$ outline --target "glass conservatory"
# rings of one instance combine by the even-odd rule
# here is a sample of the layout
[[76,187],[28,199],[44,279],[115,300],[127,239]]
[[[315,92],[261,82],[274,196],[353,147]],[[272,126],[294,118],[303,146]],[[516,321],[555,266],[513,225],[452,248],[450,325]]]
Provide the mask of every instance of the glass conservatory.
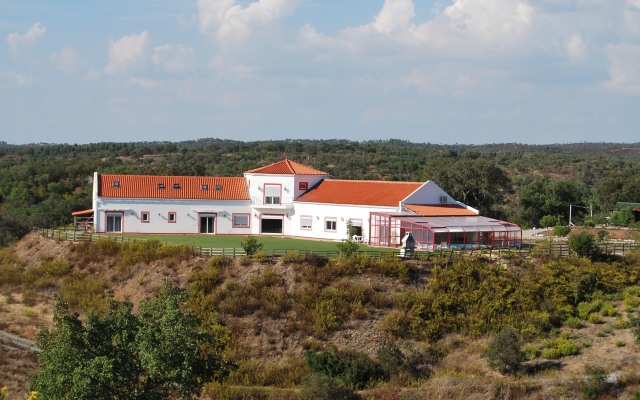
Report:
[[461,216],[441,217],[418,216],[414,214],[400,214],[372,213],[370,219],[370,244],[378,246],[397,247],[407,232],[411,232],[415,242],[416,250],[431,251],[442,249],[465,249],[499,247],[522,247],[522,231],[519,225],[482,216]]

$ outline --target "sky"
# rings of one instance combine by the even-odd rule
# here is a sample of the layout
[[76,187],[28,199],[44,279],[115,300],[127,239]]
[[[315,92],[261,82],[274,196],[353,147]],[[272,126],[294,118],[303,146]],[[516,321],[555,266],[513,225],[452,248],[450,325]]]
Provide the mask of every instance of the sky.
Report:
[[63,0],[0,0],[0,140],[11,144],[173,141],[215,138],[249,141],[291,139],[408,140],[412,142],[447,144],[519,143],[541,144],[587,142],[640,143],[640,0],[121,0],[99,1]]

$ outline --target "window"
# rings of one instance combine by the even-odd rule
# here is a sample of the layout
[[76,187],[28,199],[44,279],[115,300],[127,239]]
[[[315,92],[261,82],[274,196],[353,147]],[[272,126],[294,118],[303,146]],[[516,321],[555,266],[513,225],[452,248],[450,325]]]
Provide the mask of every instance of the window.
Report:
[[120,182],[118,181],[114,181],[113,183],[113,187],[120,187]]
[[232,223],[233,221],[233,228],[247,228],[251,225],[249,225],[250,221],[250,214],[233,214]]
[[201,186],[201,190],[205,191],[208,190],[208,185],[206,184],[202,184]]
[[280,185],[270,185],[266,184],[264,188],[265,195],[265,199],[264,204],[272,204],[277,205],[281,204],[280,199],[281,193],[281,189]]
[[146,223],[148,223],[150,220],[150,213],[148,211],[145,211],[141,212],[141,222]]
[[220,184],[216,184],[215,186],[215,190],[217,191],[221,191],[222,190],[222,186]]
[[163,183],[158,183],[157,186],[158,189],[163,189],[165,188],[165,184]]
[[301,229],[304,230],[311,230],[312,228],[312,221],[313,217],[311,216],[301,216]]
[[304,191],[308,190],[308,182],[299,182],[299,190],[306,190]]
[[176,221],[176,212],[169,212],[168,215],[168,222],[171,223],[175,223]]
[[176,182],[176,183],[173,184],[173,189],[180,189],[180,184]]
[[106,233],[122,232],[122,228],[123,212],[117,212],[111,213],[107,212],[106,215]]
[[325,231],[334,232],[337,230],[337,219],[333,217],[328,217],[326,218],[325,219]]

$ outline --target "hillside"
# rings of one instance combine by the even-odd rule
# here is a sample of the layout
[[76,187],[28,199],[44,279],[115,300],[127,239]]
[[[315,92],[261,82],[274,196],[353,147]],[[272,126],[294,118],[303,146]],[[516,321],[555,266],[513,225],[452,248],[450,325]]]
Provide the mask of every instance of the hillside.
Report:
[[[390,362],[379,350],[390,344],[401,351],[404,367],[387,383],[365,386],[361,394],[383,399],[410,398],[581,398],[586,366],[594,364],[619,377],[617,385],[609,387],[610,397],[629,397],[640,389],[638,347],[628,326],[629,312],[638,308],[640,294],[638,268],[640,254],[598,265],[581,259],[555,260],[543,257],[528,261],[515,259],[442,261],[430,263],[414,261],[350,259],[327,260],[319,257],[271,259],[194,259],[179,246],[165,246],[152,242],[125,247],[109,242],[80,243],[58,242],[31,234],[10,248],[0,250],[0,330],[32,340],[41,324],[50,324],[52,295],[57,292],[78,312],[104,305],[104,289],[110,289],[118,300],[129,300],[136,304],[152,295],[166,279],[187,287],[194,297],[191,308],[204,318],[215,318],[214,308],[231,339],[228,354],[239,366],[224,386],[209,385],[205,399],[216,394],[239,398],[296,398],[304,377],[310,373],[303,355],[305,350],[334,352],[345,357],[352,352],[362,352],[372,361]],[[521,378],[515,379],[492,370],[486,364],[487,345],[496,331],[507,324],[516,327],[531,357]],[[26,376],[35,370],[34,354],[27,344],[13,343],[11,338],[1,337],[5,352],[0,374],[0,383],[9,385],[12,398],[26,397]],[[575,354],[552,359],[548,350],[562,345],[575,347]],[[579,324],[566,322],[571,315],[581,316]]]

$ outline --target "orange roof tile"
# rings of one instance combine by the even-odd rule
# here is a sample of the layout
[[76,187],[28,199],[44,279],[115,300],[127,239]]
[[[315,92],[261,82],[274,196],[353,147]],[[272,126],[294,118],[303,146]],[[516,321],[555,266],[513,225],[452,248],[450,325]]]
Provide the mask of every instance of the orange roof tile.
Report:
[[287,159],[266,166],[254,169],[247,171],[247,173],[279,174],[286,175],[290,174],[311,175],[329,175],[325,172],[321,171],[312,168]]
[[351,180],[341,180],[325,179],[297,199],[296,202],[360,205],[397,207],[400,201],[408,196],[424,184],[423,183],[415,182],[375,181]]
[[474,216],[478,214],[473,211],[458,205],[410,205],[404,204],[403,206],[411,211],[415,212],[417,215],[424,216]]
[[[139,175],[118,175],[100,174],[99,179],[99,197],[128,198],[188,199],[209,200],[250,200],[245,179],[241,177],[206,177],[184,176],[161,176]],[[160,188],[158,184],[164,184],[164,188]],[[202,188],[206,184],[206,190]]]
[[71,215],[73,216],[86,215],[94,213],[94,210],[92,209],[85,209],[87,210],[83,210],[72,212]]

